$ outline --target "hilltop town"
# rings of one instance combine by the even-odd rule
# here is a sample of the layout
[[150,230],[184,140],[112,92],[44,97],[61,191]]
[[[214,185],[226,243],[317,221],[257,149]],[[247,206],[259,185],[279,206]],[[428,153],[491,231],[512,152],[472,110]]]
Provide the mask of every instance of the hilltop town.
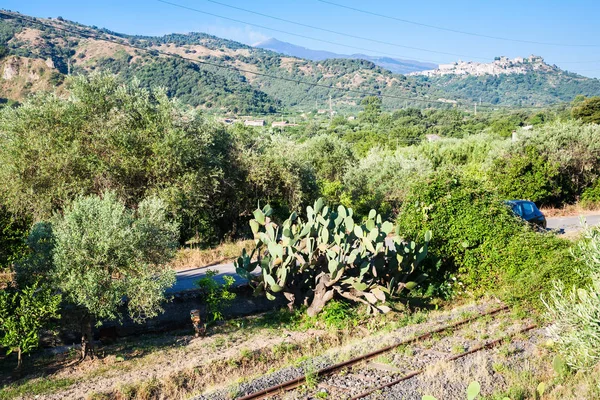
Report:
[[438,69],[410,73],[409,75],[414,76],[418,75],[427,76],[460,75],[471,75],[475,76],[488,75],[513,74],[523,74],[532,71],[554,71],[556,68],[545,63],[543,57],[532,55],[528,58],[518,57],[511,59],[504,56],[496,57],[494,61],[490,63],[482,63],[470,61],[460,61],[448,64],[440,64]]

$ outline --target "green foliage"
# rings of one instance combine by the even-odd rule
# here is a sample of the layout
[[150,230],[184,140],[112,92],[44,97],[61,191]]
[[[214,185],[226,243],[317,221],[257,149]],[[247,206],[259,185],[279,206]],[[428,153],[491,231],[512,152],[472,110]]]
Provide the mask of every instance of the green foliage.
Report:
[[543,205],[556,204],[562,193],[560,192],[561,188],[558,182],[558,177],[559,169],[558,165],[551,163],[546,155],[542,155],[539,150],[533,147],[526,147],[523,154],[512,154],[506,158],[500,158],[495,161],[493,166],[490,171],[490,180],[498,189],[501,195],[508,199],[527,199]]
[[600,179],[597,179],[593,184],[593,185],[589,187],[584,190],[581,196],[581,204],[585,207],[589,207],[594,206],[600,204]]
[[355,308],[353,308],[350,304],[343,301],[332,300],[326,305],[318,316],[319,320],[328,328],[337,331],[343,330],[358,319]]
[[[270,206],[255,210],[254,217],[250,224],[256,240],[256,248],[249,255],[245,251],[235,263],[237,273],[253,282],[258,293],[264,291],[269,299],[274,299],[276,294],[282,292],[291,304],[309,303],[308,314],[313,316],[319,313],[327,302],[338,296],[366,304],[369,311],[387,312],[390,308],[377,304],[386,301],[386,296],[393,296],[404,290],[411,290],[427,277],[417,271],[418,264],[425,258],[430,237],[426,234],[423,246],[418,246],[413,242],[405,243],[397,236],[387,246],[385,239],[394,229],[393,224],[382,219],[375,210],[371,210],[365,223],[361,225],[354,222],[352,210],[340,205],[336,210],[326,207],[321,198],[306,209],[306,223],[295,212],[280,226],[271,221],[272,210]],[[259,266],[263,276],[256,277],[251,274]],[[254,261],[255,253],[260,256]]]
[[174,283],[174,273],[167,264],[174,256],[177,245],[178,225],[168,221],[165,204],[157,198],[150,198],[142,201],[135,212],[126,208],[111,191],[101,198],[96,196],[78,198],[74,203],[66,208],[63,217],[58,217],[53,224],[55,243],[53,254],[53,280],[64,293],[65,299],[81,307],[97,319],[114,319],[122,317],[120,307],[126,297],[129,316],[135,321],[140,322],[153,317],[162,311],[161,303],[164,299],[164,291]]
[[[425,181],[416,184],[403,204],[397,220],[399,230],[412,240],[423,237],[428,230],[433,232],[430,254],[434,258],[430,263],[435,264],[440,260],[448,272],[459,272],[467,285],[483,292],[497,284],[496,268],[485,261],[488,257],[487,252],[496,247],[492,242],[507,240],[513,234],[521,229],[519,222],[498,196],[483,187],[479,182],[459,174],[442,172],[434,175]],[[445,275],[441,273],[437,278],[443,281]]]
[[38,347],[40,333],[48,324],[49,320],[59,318],[59,307],[61,300],[61,296],[53,293],[51,289],[40,285],[36,282],[31,286],[20,289],[9,288],[0,291],[0,346],[8,347],[8,354],[14,351],[18,351],[18,368],[21,364],[21,354],[27,353]]
[[572,108],[572,114],[573,118],[582,120],[583,122],[588,123],[600,124],[600,97],[596,96],[596,97],[587,98],[582,101]]
[[0,205],[0,272],[5,271],[12,271],[13,264],[24,256],[26,251],[26,247],[25,240],[29,223],[25,220],[17,218]]
[[361,102],[361,105],[364,106],[364,111],[359,115],[360,119],[368,123],[374,123],[378,122],[380,115],[382,111],[382,102],[381,98],[373,96],[364,98]]
[[504,196],[511,198],[525,198],[556,207],[576,202],[579,196],[595,182],[600,173],[600,161],[597,156],[600,149],[600,127],[596,125],[585,125],[574,122],[555,122],[535,128],[530,134],[522,130],[518,134],[518,141],[500,149],[498,156],[493,162],[488,175]]
[[121,318],[122,306],[125,298],[129,317],[138,322],[157,315],[161,310],[161,303],[164,299],[164,290],[174,283],[174,274],[167,265],[174,255],[177,244],[177,224],[168,221],[165,204],[157,198],[150,198],[142,201],[135,212],[118,200],[115,193],[109,191],[102,198],[95,196],[81,197],[66,208],[63,216],[56,216],[51,224],[37,224],[32,230],[29,241],[33,252],[17,272],[21,275],[29,275],[33,272],[48,279],[63,292],[65,300],[83,308],[91,317],[101,320]]
[[596,227],[592,228],[586,227],[584,238],[578,244],[576,254],[584,260],[586,266],[578,272],[590,279],[591,283],[583,288],[569,287],[561,280],[554,280],[554,288],[545,302],[547,310],[547,317],[553,324],[549,326],[548,331],[562,359],[570,367],[576,370],[583,370],[593,368],[600,360],[600,327],[598,323],[600,316],[600,228]]
[[428,260],[430,269],[441,262],[442,268],[433,281],[438,285],[445,283],[447,275],[459,273],[459,279],[469,291],[479,294],[494,292],[501,294],[508,300],[519,301],[526,300],[536,306],[539,302],[539,293],[549,291],[547,281],[559,276],[570,282],[577,282],[579,278],[575,272],[581,265],[569,254],[570,243],[551,234],[538,234],[516,217],[493,190],[487,189],[481,181],[455,173],[441,172],[415,186],[403,205],[397,221],[400,231],[405,233],[407,239],[417,240],[429,230],[433,232],[430,254],[433,258]]
[[0,129],[3,133],[0,143],[0,180],[6,182],[0,190],[9,211],[22,215],[31,215],[37,220],[49,218],[53,211],[61,210],[78,195],[99,194],[106,190],[113,190],[131,206],[135,206],[146,196],[157,195],[168,203],[170,212],[176,213],[183,223],[184,236],[191,236],[189,230],[196,230],[204,220],[217,218],[210,206],[218,203],[215,198],[231,148],[228,135],[220,127],[208,125],[196,114],[181,109],[167,98],[163,91],[147,91],[134,82],[126,85],[109,75],[94,75],[88,78],[76,77],[71,82],[71,97],[66,99],[51,95],[33,96],[17,109],[4,109],[0,116]]
[[211,320],[206,322],[211,323],[216,321],[223,320],[223,310],[229,306],[236,297],[235,293],[229,291],[235,282],[234,278],[228,275],[223,276],[223,284],[219,283],[214,277],[218,275],[218,271],[208,270],[203,278],[199,279],[196,283],[200,288],[202,292],[202,300],[206,305],[207,309],[207,313],[211,316]]
[[476,102],[481,101],[488,104],[511,105],[526,107],[570,101],[576,96],[582,94],[589,96],[597,95],[600,90],[600,82],[572,73],[556,70],[547,72],[538,72],[530,71],[525,74],[508,74],[473,76],[449,75],[434,77],[420,78],[419,82],[428,83],[434,87],[443,88],[447,96],[469,99]]

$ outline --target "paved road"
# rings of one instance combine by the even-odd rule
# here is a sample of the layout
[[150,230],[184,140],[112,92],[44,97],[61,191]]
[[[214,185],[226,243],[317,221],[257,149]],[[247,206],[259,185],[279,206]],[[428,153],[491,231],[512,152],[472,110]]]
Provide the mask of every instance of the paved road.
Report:
[[[547,218],[547,226],[549,229],[564,230],[565,233],[574,232],[582,229],[579,216],[570,216],[566,217],[557,217]],[[600,214],[593,214],[584,216],[585,219],[590,226],[600,225]]]
[[195,282],[204,276],[208,270],[214,270],[218,271],[218,275],[216,275],[216,279],[222,283],[223,283],[223,276],[227,275],[232,276],[236,279],[236,283],[241,284],[246,282],[245,280],[235,273],[235,268],[233,263],[228,263],[224,264],[216,265],[208,267],[203,267],[181,271],[178,271],[176,276],[177,280],[174,286],[167,290],[170,292],[179,292],[197,288]]
[[[227,275],[235,277],[237,285],[247,282],[235,273],[235,268],[232,263],[227,263],[208,267],[203,267],[181,271],[177,271],[177,280],[174,286],[167,291],[173,293],[197,288],[195,282],[204,276],[207,270],[216,270],[220,273],[215,277],[221,282],[223,282],[223,276]],[[553,217],[547,219],[547,227],[550,229],[562,230],[566,233],[573,232],[581,229],[580,220],[580,216],[571,216],[569,217]],[[600,225],[600,214],[586,215],[585,217],[589,225]]]

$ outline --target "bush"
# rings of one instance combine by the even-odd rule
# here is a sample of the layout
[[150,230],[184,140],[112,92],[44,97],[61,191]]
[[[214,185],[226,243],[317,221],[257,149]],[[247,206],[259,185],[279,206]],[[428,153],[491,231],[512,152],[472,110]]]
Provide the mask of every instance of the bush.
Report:
[[575,369],[588,369],[600,362],[600,326],[598,322],[600,318],[600,228],[586,228],[584,237],[579,243],[577,254],[585,261],[585,268],[579,272],[591,279],[591,284],[579,289],[571,288],[561,281],[554,281],[554,289],[545,303],[547,310],[547,318],[552,323],[547,330],[556,344],[558,352],[569,366]]
[[584,190],[581,196],[581,205],[584,207],[595,207],[600,205],[600,178],[593,183],[593,185]]
[[[234,264],[239,275],[248,280],[258,293],[264,292],[268,299],[274,300],[279,293],[286,297],[290,309],[303,304],[308,305],[307,314],[312,317],[321,312],[327,303],[337,297],[365,304],[370,312],[387,312],[391,308],[380,304],[388,298],[413,289],[427,277],[420,272],[419,265],[426,255],[430,234],[425,234],[420,247],[415,242],[405,243],[396,236],[393,241],[385,241],[389,234],[394,231],[394,225],[388,221],[383,221],[381,215],[372,209],[364,225],[355,223],[352,210],[340,205],[336,210],[327,206],[320,199],[306,209],[306,223],[294,212],[283,224],[278,225],[271,221],[272,210],[268,205],[254,212],[255,218],[250,223],[256,242],[256,247],[249,255],[245,250]],[[263,273],[258,276],[252,274],[258,267]]]
[[505,148],[493,163],[488,175],[503,195],[515,198],[524,198],[552,206],[560,206],[574,203],[586,188],[590,187],[600,174],[600,160],[598,156],[600,149],[600,126],[569,121],[570,122],[556,122],[535,128],[532,132],[520,132],[518,141]]
[[579,104],[573,107],[572,112],[573,118],[577,119],[581,119],[583,122],[590,123],[600,124],[600,97],[599,96],[588,98]]
[[38,347],[40,332],[48,323],[49,319],[59,318],[58,310],[61,300],[61,296],[53,293],[48,287],[41,286],[36,282],[31,286],[19,290],[11,288],[0,291],[0,345],[8,348],[8,354],[16,350],[18,356],[17,368],[21,368],[22,355]]
[[540,291],[548,291],[547,282],[557,275],[571,282],[577,281],[574,271],[578,265],[569,252],[569,242],[558,238],[551,234],[541,234],[534,231],[514,215],[494,190],[486,188],[482,182],[454,172],[441,172],[416,185],[404,203],[397,221],[400,232],[406,234],[406,239],[417,240],[427,231],[434,232],[430,248],[429,270],[434,270],[438,263],[441,267],[433,281],[440,286],[449,275],[458,274],[467,289],[476,294],[491,292],[501,294],[507,299],[517,300],[527,298],[537,303]]
[[111,75],[93,75],[89,77],[72,77],[70,87],[71,97],[63,98],[48,94],[39,94],[28,99],[18,108],[4,108],[0,113],[0,179],[0,196],[8,210],[18,215],[30,215],[36,220],[48,219],[56,211],[60,211],[79,195],[99,194],[112,189],[129,207],[136,207],[145,197],[157,195],[169,205],[169,211],[180,218],[184,239],[190,238],[204,220],[213,224],[223,210],[215,210],[212,204],[221,204],[219,194],[227,191],[221,188],[225,165],[231,162],[229,152],[232,148],[229,137],[223,128],[206,123],[198,114],[181,109],[176,102],[169,100],[164,91],[143,89],[135,82],[124,84]]
[[224,319],[223,310],[230,306],[232,302],[235,298],[236,294],[230,290],[235,282],[235,280],[232,276],[224,275],[222,284],[217,281],[215,277],[218,275],[218,271],[212,270],[207,270],[206,276],[198,280],[196,284],[200,289],[202,293],[202,301],[206,304],[207,314],[211,319],[207,319],[206,324]]
[[511,154],[495,160],[489,174],[491,182],[495,185],[502,196],[507,199],[526,199],[544,205],[557,204],[562,194],[558,180],[559,166],[549,161],[547,156],[542,154],[537,148],[528,145],[522,153]]
[[[25,242],[29,225],[29,221],[18,218],[7,210],[4,206],[0,205],[0,274],[12,272],[13,264],[24,256],[27,248]],[[1,280],[0,285],[1,288]]]

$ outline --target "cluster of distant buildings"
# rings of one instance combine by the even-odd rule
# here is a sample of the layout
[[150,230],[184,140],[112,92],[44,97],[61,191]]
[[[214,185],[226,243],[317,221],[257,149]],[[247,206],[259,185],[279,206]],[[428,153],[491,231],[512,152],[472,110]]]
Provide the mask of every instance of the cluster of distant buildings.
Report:
[[544,70],[552,67],[546,64],[541,56],[532,55],[527,58],[521,57],[517,57],[513,59],[504,56],[498,57],[491,63],[483,63],[468,61],[460,61],[447,64],[440,64],[437,69],[433,70],[414,72],[408,75],[440,76],[452,74],[455,75],[472,75],[476,76],[485,75],[497,75],[504,74],[525,73],[529,70]]
[[[238,118],[220,118],[219,121],[227,125],[232,125],[236,123],[243,123],[244,126],[263,127],[267,125],[267,121],[264,119],[254,119],[251,117],[242,117]],[[281,128],[286,127],[297,126],[299,125],[295,123],[291,123],[285,119],[281,121],[275,121],[271,123],[271,127],[277,127]]]

